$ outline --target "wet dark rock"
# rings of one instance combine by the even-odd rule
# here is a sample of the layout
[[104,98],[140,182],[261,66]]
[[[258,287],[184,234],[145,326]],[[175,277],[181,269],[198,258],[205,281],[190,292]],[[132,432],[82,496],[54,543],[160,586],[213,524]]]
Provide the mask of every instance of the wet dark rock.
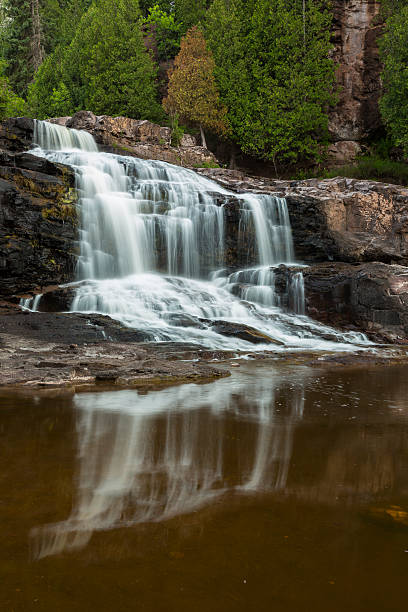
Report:
[[408,268],[397,265],[388,265],[381,263],[352,264],[342,263],[324,263],[314,265],[304,270],[306,305],[306,314],[320,322],[344,329],[362,330],[375,340],[381,342],[408,343]]
[[30,312],[22,317],[20,313],[6,315],[0,319],[0,334],[11,331],[17,336],[50,342],[56,342],[70,345],[74,344],[78,346],[105,341],[125,343],[136,343],[145,342],[152,339],[149,333],[125,327],[121,324],[107,316],[96,314],[62,313],[50,313],[42,312],[34,313]]
[[[290,217],[295,248],[296,258],[307,263],[328,261],[357,262],[380,261],[386,263],[399,263],[408,266],[408,188],[379,182],[344,178],[340,177],[325,180],[313,179],[301,181],[286,181],[249,177],[240,172],[221,169],[203,169],[198,172],[214,180],[234,192],[252,191],[259,193],[268,193],[286,198]],[[236,211],[240,204],[239,200],[226,198],[226,214],[232,231],[237,218]]]
[[[163,347],[163,354],[157,350],[157,344],[139,344],[145,339],[138,331],[123,328],[119,323],[100,315],[29,313],[25,315],[18,313],[0,317],[0,387],[16,388],[61,387],[91,387],[97,384],[114,385],[118,387],[138,387],[142,388],[186,382],[203,382],[229,375],[228,371],[217,369],[204,363],[186,362],[173,355],[177,348]],[[109,339],[104,339],[101,335],[102,330]]]
[[39,312],[56,313],[69,311],[73,300],[75,296],[77,288],[80,283],[66,287],[46,287],[43,291],[43,293],[37,308]]
[[277,340],[248,325],[233,322],[204,319],[199,320],[207,324],[210,329],[214,332],[224,336],[237,338],[254,344],[273,344],[277,345],[284,344]]
[[174,326],[179,327],[191,327],[200,329],[204,329],[204,325],[196,318],[192,316],[186,314],[170,313],[163,317],[168,323]]
[[75,181],[73,170],[61,164],[55,164],[27,153],[2,152],[0,171],[0,297],[9,297],[20,293],[38,291],[42,286],[67,282],[73,278],[77,252],[77,220]]
[[22,118],[10,118],[4,121],[0,122],[0,149],[5,149],[12,152],[20,152],[28,150],[31,146],[33,141],[34,125],[34,119],[24,117]]

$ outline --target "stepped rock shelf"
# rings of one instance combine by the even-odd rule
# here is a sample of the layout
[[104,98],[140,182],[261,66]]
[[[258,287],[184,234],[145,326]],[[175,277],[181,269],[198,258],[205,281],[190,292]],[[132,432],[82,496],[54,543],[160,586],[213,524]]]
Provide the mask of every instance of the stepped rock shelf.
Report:
[[[188,351],[201,361],[228,351],[263,350],[293,355],[293,351],[340,351],[364,341],[361,330],[376,342],[406,343],[408,338],[408,246],[408,189],[374,182],[341,179],[298,181],[271,181],[217,168],[193,172],[158,162],[140,161],[139,145],[163,162],[172,149],[167,128],[122,118],[96,117],[88,112],[46,124],[23,118],[7,120],[0,125],[1,166],[0,173],[0,294],[2,313],[2,333],[7,384],[27,384],[40,378],[33,375],[33,355],[26,361],[26,374],[18,376],[9,363],[17,356],[12,338],[24,339],[30,350],[64,355],[54,366],[66,374],[58,376],[45,358],[43,385],[88,384],[92,380],[138,381],[146,385],[156,367],[170,383],[178,379],[208,379],[222,374],[208,366],[188,372],[180,365],[167,374],[160,357],[146,378],[141,365],[133,373],[112,363],[115,346],[151,346],[141,361],[154,360],[152,346],[172,346],[165,359],[176,361]],[[84,353],[82,363],[90,359],[85,346],[92,342],[98,346],[94,375],[72,370],[69,345]],[[53,345],[50,333],[52,328],[66,331]],[[199,150],[188,138],[181,149]],[[99,142],[108,153],[99,153],[93,137]],[[109,154],[122,148],[126,157]],[[38,140],[43,148],[29,151]],[[68,310],[98,314],[59,313]],[[18,309],[20,299],[25,307],[25,314]],[[27,311],[39,305],[40,314]],[[180,165],[189,165],[180,157],[175,161]],[[82,130],[69,132],[66,124]],[[106,377],[97,373],[107,369]]]

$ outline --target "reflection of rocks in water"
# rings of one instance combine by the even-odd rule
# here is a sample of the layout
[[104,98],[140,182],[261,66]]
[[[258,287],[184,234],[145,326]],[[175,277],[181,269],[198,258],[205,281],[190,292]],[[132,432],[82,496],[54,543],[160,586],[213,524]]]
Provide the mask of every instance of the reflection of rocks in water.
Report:
[[[366,503],[374,500],[392,496],[398,492],[407,495],[406,473],[408,461],[408,433],[406,428],[393,425],[379,425],[375,423],[360,425],[351,425],[345,429],[342,425],[333,438],[327,433],[324,449],[320,443],[320,464],[315,466],[312,481],[305,480],[304,475],[291,473],[291,478],[286,489],[286,494],[316,503],[333,504],[345,502],[349,504],[360,502]],[[303,442],[297,437],[295,442],[302,450],[301,459],[309,466],[314,463],[305,450],[305,441],[314,442],[313,435],[309,435],[309,427],[307,426],[296,432],[304,438]]]
[[303,413],[303,384],[287,386],[287,382],[270,370],[269,377],[240,376],[239,380],[227,379],[219,383],[199,386],[187,385],[140,396],[131,391],[76,395],[79,464],[78,489],[72,513],[67,521],[38,528],[32,531],[34,556],[38,558],[85,546],[95,530],[104,530],[151,521],[161,521],[202,508],[226,493],[267,491],[285,488],[292,449],[293,428]]

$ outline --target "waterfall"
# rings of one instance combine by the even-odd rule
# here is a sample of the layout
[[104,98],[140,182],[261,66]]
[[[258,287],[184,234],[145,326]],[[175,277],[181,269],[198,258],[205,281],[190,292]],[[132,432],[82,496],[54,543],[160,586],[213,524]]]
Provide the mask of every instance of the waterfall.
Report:
[[76,149],[92,152],[97,152],[98,148],[93,137],[85,131],[72,129],[42,121],[34,121],[34,146],[37,145],[45,150],[56,150],[58,151]]
[[39,305],[42,297],[43,297],[43,294],[38,294],[33,297],[29,298],[23,298],[21,299],[19,304],[22,309],[23,310],[27,310],[33,312],[38,312]]
[[297,314],[304,315],[305,313],[305,300],[304,277],[301,271],[293,274],[290,279],[289,284],[289,303],[292,311]]
[[[82,280],[71,307],[73,311],[105,313],[129,326],[143,330],[147,340],[191,342],[218,349],[252,350],[254,346],[247,341],[224,337],[212,330],[214,321],[220,320],[255,328],[280,347],[305,348],[350,348],[354,342],[365,342],[361,334],[342,334],[313,322],[282,312],[275,303],[273,266],[283,262],[294,262],[293,244],[286,199],[264,194],[235,194],[191,170],[157,161],[151,161],[99,152],[91,134],[36,121],[34,153],[55,162],[68,164],[74,169],[79,196],[80,230],[79,234],[80,252],[77,270],[78,280]],[[228,198],[234,198],[239,209],[239,240],[244,241],[249,227],[255,235],[256,251],[258,260],[256,269],[222,273],[228,259],[226,251],[224,206]],[[243,294],[235,295],[233,287],[250,275],[249,284]]]

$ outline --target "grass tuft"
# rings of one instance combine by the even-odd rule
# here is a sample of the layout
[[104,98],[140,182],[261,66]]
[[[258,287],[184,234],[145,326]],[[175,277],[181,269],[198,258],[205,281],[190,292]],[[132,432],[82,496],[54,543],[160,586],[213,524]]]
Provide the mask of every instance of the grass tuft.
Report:
[[323,178],[332,178],[339,176],[364,180],[371,180],[408,186],[408,164],[378,157],[372,156],[368,157],[361,157],[355,165],[350,165],[339,167],[323,173]]

